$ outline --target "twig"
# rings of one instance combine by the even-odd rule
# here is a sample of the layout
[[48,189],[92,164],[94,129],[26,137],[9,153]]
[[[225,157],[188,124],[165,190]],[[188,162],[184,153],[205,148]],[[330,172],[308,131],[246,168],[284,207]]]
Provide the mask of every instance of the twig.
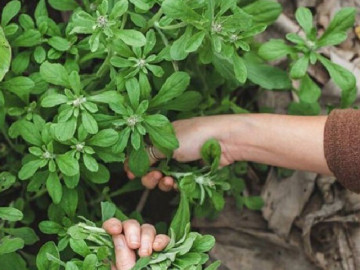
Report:
[[141,213],[145,205],[150,193],[150,191],[151,190],[147,189],[142,193],[142,195],[136,208],[136,210],[137,212]]

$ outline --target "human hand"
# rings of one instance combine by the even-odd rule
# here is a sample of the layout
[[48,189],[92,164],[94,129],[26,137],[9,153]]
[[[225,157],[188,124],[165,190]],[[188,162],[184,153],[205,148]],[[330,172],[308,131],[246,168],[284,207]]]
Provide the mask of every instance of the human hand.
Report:
[[170,239],[167,235],[161,234],[156,235],[155,227],[149,224],[140,225],[136,220],[129,220],[122,222],[115,218],[111,218],[103,223],[103,228],[111,235],[113,239],[116,258],[116,266],[112,265],[112,270],[129,270],[136,264],[136,256],[135,251],[137,250],[140,257],[150,256],[153,251],[161,251],[169,244]]
[[[202,146],[208,139],[213,138],[218,140],[222,149],[222,154],[220,162],[220,166],[225,166],[235,162],[229,150],[229,143],[231,140],[231,136],[227,129],[229,120],[231,120],[231,116],[208,116],[176,121],[172,123],[175,130],[176,136],[179,142],[179,148],[174,151],[173,158],[180,162],[189,162],[197,160],[201,158],[200,152]],[[158,185],[161,190],[168,191],[177,186],[173,178],[168,176],[164,176],[160,171],[153,171],[142,177],[142,184],[149,189],[153,189]],[[129,179],[134,179],[135,177],[133,173],[125,166],[126,171]],[[158,150],[154,149],[156,152],[156,156],[164,158],[165,156],[161,154]],[[150,154],[151,164],[158,162]]]

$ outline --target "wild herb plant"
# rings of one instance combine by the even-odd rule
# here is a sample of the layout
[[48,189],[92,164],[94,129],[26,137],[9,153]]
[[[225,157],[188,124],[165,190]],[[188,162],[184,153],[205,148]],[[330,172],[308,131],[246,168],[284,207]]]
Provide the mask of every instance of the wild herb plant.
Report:
[[[320,47],[336,45],[345,40],[347,29],[353,25],[355,10],[341,9],[321,38],[317,36],[310,11],[302,8],[297,11],[296,17],[306,36],[290,34],[286,37],[294,46],[280,40],[272,40],[262,45],[253,39],[276,20],[282,10],[279,3],[269,0],[238,1],[234,0],[54,0],[26,1],[10,0],[2,7],[0,38],[0,191],[3,198],[0,209],[0,262],[3,269],[109,269],[113,254],[111,239],[100,227],[102,221],[114,216],[122,220],[127,218],[120,207],[114,204],[113,200],[124,194],[143,189],[139,180],[127,183],[117,190],[111,190],[126,157],[132,172],[137,176],[143,176],[151,167],[146,151],[146,145],[154,145],[170,158],[178,145],[171,121],[195,116],[232,113],[242,113],[254,110],[253,102],[243,101],[258,87],[265,90],[295,90],[302,101],[296,105],[306,114],[313,114],[321,90],[306,72],[309,65],[320,61],[343,92],[342,106],[349,106],[354,99],[355,80],[352,74],[321,55]],[[213,237],[190,232],[191,211],[198,216],[214,216],[224,207],[226,194],[235,197],[238,206],[259,209],[262,205],[261,198],[244,196],[245,182],[238,177],[246,175],[246,163],[238,163],[230,167],[218,169],[221,150],[217,142],[212,140],[205,144],[201,153],[206,166],[189,166],[164,162],[157,168],[177,179],[180,192],[179,208],[168,231],[172,241],[164,251],[139,260],[135,269],[201,269],[209,259],[207,253],[215,243]],[[286,55],[291,59],[292,64],[289,72],[264,63]],[[300,90],[293,89],[291,79],[300,79]],[[135,212],[128,215],[142,221],[141,215]],[[220,263],[216,262],[206,269],[216,269]]]

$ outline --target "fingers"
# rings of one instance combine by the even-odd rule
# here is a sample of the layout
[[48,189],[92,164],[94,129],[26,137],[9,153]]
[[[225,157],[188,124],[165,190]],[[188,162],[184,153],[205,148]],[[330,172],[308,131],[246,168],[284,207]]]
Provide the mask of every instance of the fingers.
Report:
[[141,180],[143,185],[147,188],[150,189],[154,189],[157,185],[162,177],[163,176],[161,172],[157,171],[153,171],[147,174],[148,175],[143,176]]
[[141,245],[139,251],[139,256],[143,257],[148,256],[150,256],[152,253],[152,249],[156,233],[155,227],[151,225],[147,224],[145,224],[141,226]]
[[116,266],[117,270],[130,270],[135,264],[136,260],[136,256],[134,251],[130,249],[126,242],[124,235],[119,234],[121,235],[117,235],[113,236],[114,247],[115,251],[116,259]]
[[170,239],[167,235],[161,234],[160,234],[156,236],[153,245],[153,250],[156,251],[160,251],[164,249],[169,244],[170,240]]
[[110,218],[110,219],[106,221],[103,223],[103,227],[107,233],[109,233],[111,235],[116,235],[121,234],[122,230],[122,225],[121,221],[115,218]]
[[161,179],[160,178],[159,184],[159,188],[163,191],[167,192],[171,190],[174,186],[174,179],[172,177],[166,176]]
[[128,220],[123,223],[123,227],[126,240],[126,241],[131,249],[138,249],[140,246],[140,224],[135,220]]

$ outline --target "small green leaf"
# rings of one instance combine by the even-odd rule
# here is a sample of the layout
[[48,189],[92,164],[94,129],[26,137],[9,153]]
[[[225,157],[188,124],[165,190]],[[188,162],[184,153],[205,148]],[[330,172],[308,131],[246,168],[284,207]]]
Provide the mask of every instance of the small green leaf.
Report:
[[220,261],[216,261],[210,265],[209,266],[204,269],[206,270],[216,270],[221,266],[221,262]]
[[55,49],[59,51],[66,51],[70,49],[71,45],[71,43],[67,40],[61,37],[55,36],[48,39],[48,44]]
[[41,106],[47,108],[56,106],[67,102],[68,101],[68,97],[64,95],[60,94],[51,94],[53,95],[46,96],[41,102]]
[[21,2],[17,0],[13,0],[9,2],[3,7],[3,9],[1,17],[1,23],[2,27],[4,27],[17,15],[21,8]]
[[245,83],[247,78],[247,69],[244,60],[236,54],[234,54],[232,58],[233,63],[234,67],[234,71],[236,79],[241,83]]
[[117,1],[111,10],[110,17],[109,15],[110,19],[116,19],[122,16],[128,9],[128,1],[126,0],[120,0],[118,1]]
[[61,200],[62,196],[62,184],[61,186],[60,180],[57,173],[55,172],[50,172],[50,173],[46,181],[46,186],[49,194],[55,204],[59,204]]
[[58,259],[60,258],[58,249],[57,248],[54,242],[48,242],[42,246],[39,251],[36,258],[36,265],[38,270],[58,270],[60,269],[60,265],[55,262],[48,260],[47,254],[49,254],[53,256]]
[[168,78],[161,88],[156,96],[151,100],[150,105],[151,108],[157,107],[160,105],[164,104],[172,99],[177,97],[181,95],[186,89],[188,86],[190,82],[190,77],[187,73],[183,72],[175,72]]
[[97,172],[93,172],[86,170],[81,169],[81,175],[88,179],[92,182],[98,184],[103,184],[108,182],[110,178],[110,174],[109,171],[104,165],[100,164],[99,163],[99,168]]
[[136,152],[136,150],[132,150],[129,156],[129,167],[131,171],[135,175],[140,177],[141,176],[145,175],[148,170],[150,166],[150,161],[147,152],[144,147],[145,146],[141,146]]
[[198,49],[201,45],[205,37],[205,32],[198,32],[190,38],[187,42],[185,46],[185,51],[189,53],[197,51]]
[[90,254],[86,256],[83,263],[83,268],[81,269],[92,270],[96,270],[96,266],[98,262],[98,259],[96,255],[94,254]]
[[40,67],[40,73],[43,79],[47,82],[52,84],[70,88],[69,78],[68,74],[66,70],[62,65],[58,64],[53,64],[46,61]]
[[185,22],[200,21],[201,21],[202,17],[182,1],[174,0],[165,0],[162,4],[162,8],[165,14],[169,17],[175,19],[180,19]]
[[129,98],[131,104],[134,109],[138,107],[139,103],[140,93],[140,86],[138,81],[136,78],[132,78],[128,80],[127,80],[125,84],[126,88]]
[[278,59],[287,55],[288,54],[292,53],[292,48],[286,44],[285,44],[284,40],[277,39],[273,39],[261,45],[258,52],[259,56],[266,60],[272,61]]
[[28,179],[33,176],[38,169],[42,166],[44,165],[44,161],[39,159],[37,159],[28,162],[24,164],[20,170],[18,175],[19,179],[24,180]]
[[59,155],[56,156],[56,161],[59,168],[61,172],[68,176],[73,176],[78,174],[79,172],[79,166],[78,162],[75,158],[71,156],[70,152],[65,154]]
[[5,75],[9,70],[11,59],[11,48],[6,38],[2,28],[0,26],[0,53],[1,57],[0,66],[0,81],[2,81]]
[[58,234],[63,227],[58,223],[53,221],[47,220],[43,221],[42,220],[39,224],[39,228],[42,233],[47,234]]
[[50,6],[57,10],[62,11],[71,11],[77,8],[78,7],[78,3],[74,0],[60,0],[62,1],[54,0],[49,0],[49,2]]
[[78,254],[84,257],[91,253],[89,249],[89,248],[84,240],[80,239],[75,239],[71,238],[70,241],[70,246],[73,251]]
[[11,238],[10,236],[6,236],[0,240],[0,255],[5,254],[11,253],[23,248],[24,246],[24,240],[20,238]]
[[22,100],[27,103],[29,97],[30,91],[34,88],[35,84],[30,78],[22,76],[18,76],[10,79],[6,81],[2,82],[2,86],[9,91],[13,93],[19,97]]
[[66,187],[63,188],[63,193],[62,198],[60,204],[61,207],[69,217],[74,217],[75,215],[78,204],[78,193],[77,189],[70,189]]
[[41,33],[37,30],[33,29],[29,29],[31,30],[28,30],[19,35],[11,44],[14,47],[32,47],[40,44],[41,42]]
[[309,58],[308,56],[304,56],[295,61],[291,68],[290,72],[290,76],[295,79],[298,79],[303,77],[306,75],[309,64]]
[[99,167],[97,162],[95,158],[88,154],[84,154],[83,157],[84,163],[87,169],[93,172],[94,172],[98,171]]
[[107,147],[111,146],[115,144],[119,137],[118,133],[115,130],[111,129],[106,129],[100,131],[91,138],[88,142],[91,145],[102,147]]
[[295,14],[296,19],[300,26],[304,29],[305,33],[309,36],[311,33],[313,26],[313,17],[311,11],[307,8],[303,7],[299,7],[301,8],[298,8]]
[[185,234],[187,225],[190,223],[190,209],[188,199],[184,193],[181,193],[180,202],[176,213],[171,223],[170,227],[175,233],[176,237],[176,241],[180,240],[184,235]]
[[92,115],[85,111],[83,111],[81,117],[82,115],[82,123],[86,131],[91,134],[96,134],[98,131],[98,125],[95,119]]
[[141,47],[145,45],[146,43],[146,39],[144,35],[140,32],[135,30],[123,29],[118,31],[117,30],[118,38],[119,38],[125,43],[128,45],[135,47]]
[[71,119],[65,122],[62,122],[54,124],[52,126],[54,130],[55,136],[59,141],[63,141],[70,140],[74,136],[76,129],[77,125],[77,121],[75,117],[72,117]]
[[321,94],[321,90],[319,86],[307,75],[301,79],[299,91],[299,97],[302,102],[311,103],[312,103],[316,102],[319,98]]
[[22,219],[23,217],[23,213],[19,210],[15,208],[11,207],[0,207],[0,218],[4,220],[13,221],[18,221]]
[[95,102],[104,103],[120,103],[123,101],[123,97],[116,91],[107,91],[102,93],[88,97],[87,96],[87,100]]
[[243,198],[245,206],[249,209],[252,210],[262,210],[260,209],[264,206],[264,202],[263,199],[259,196],[253,196],[249,197],[245,197]]
[[101,206],[102,220],[104,222],[109,219],[115,216],[116,208],[115,204],[114,204],[111,202],[101,202]]
[[201,155],[206,164],[210,165],[213,171],[217,169],[220,163],[221,151],[221,147],[219,143],[216,139],[211,139],[207,141],[206,141],[202,147],[201,150]]

